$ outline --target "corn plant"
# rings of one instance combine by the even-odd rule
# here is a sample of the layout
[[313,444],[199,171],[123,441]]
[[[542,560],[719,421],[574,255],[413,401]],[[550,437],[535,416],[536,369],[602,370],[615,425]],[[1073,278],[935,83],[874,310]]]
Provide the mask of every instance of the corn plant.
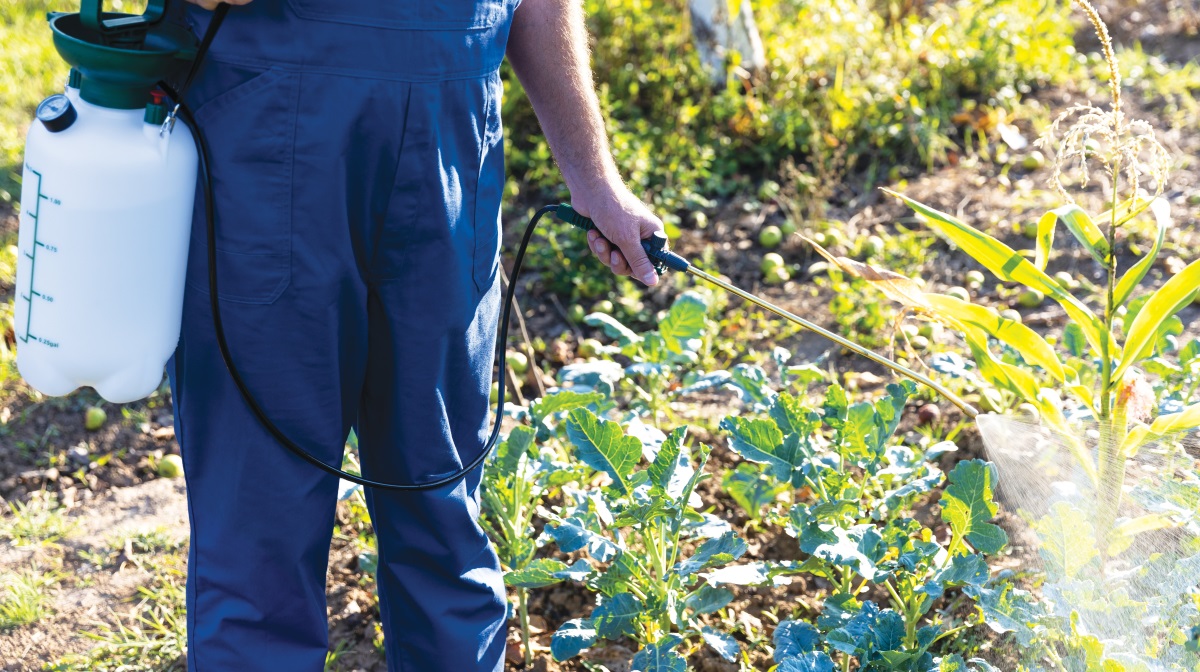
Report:
[[[851,403],[842,387],[830,386],[819,410],[785,392],[777,395],[765,415],[758,417],[729,416],[721,424],[730,437],[730,448],[745,459],[764,465],[767,476],[794,493],[791,507],[773,516],[796,539],[805,559],[798,562],[760,562],[717,569],[704,576],[710,584],[773,585],[789,576],[802,574],[827,580],[833,586],[815,622],[783,621],[775,631],[776,657],[780,670],[834,670],[835,656],[843,669],[898,670],[927,670],[935,666],[933,652],[939,643],[979,622],[974,619],[949,626],[932,608],[949,589],[983,587],[989,578],[984,555],[998,553],[1008,541],[1004,531],[988,522],[997,509],[990,492],[995,481],[994,467],[980,460],[961,461],[948,477],[949,484],[942,497],[942,514],[951,534],[944,544],[910,514],[914,505],[948,480],[934,461],[955,446],[949,441],[923,448],[899,444],[893,436],[914,386],[906,382],[889,386],[887,395],[873,402]],[[861,597],[871,585],[881,586],[890,599],[885,607]]]
[[[944,294],[923,291],[919,283],[890,271],[818,250],[845,271],[860,276],[921,318],[937,321],[960,333],[974,360],[978,376],[997,389],[1037,408],[1042,423],[1060,437],[1088,484],[1088,506],[1056,501],[1033,526],[1039,537],[1048,580],[1045,591],[1062,599],[1036,604],[1014,589],[980,594],[996,627],[1026,632],[1028,647],[1060,669],[1076,669],[1075,665],[1123,665],[1133,660],[1169,660],[1191,670],[1191,658],[1165,650],[1166,643],[1179,644],[1181,624],[1197,612],[1192,594],[1200,573],[1189,569],[1200,557],[1181,557],[1153,558],[1113,580],[1119,562],[1140,562],[1120,557],[1140,536],[1180,525],[1182,520],[1142,494],[1122,508],[1128,464],[1145,446],[1200,427],[1200,405],[1180,396],[1155,410],[1156,393],[1139,368],[1162,373],[1182,368],[1167,357],[1182,326],[1176,313],[1192,302],[1200,289],[1200,260],[1187,264],[1155,290],[1143,289],[1143,282],[1159,255],[1172,220],[1168,203],[1161,197],[1171,160],[1147,122],[1127,119],[1122,108],[1120,73],[1106,27],[1088,0],[1075,0],[1095,27],[1109,69],[1110,107],[1075,106],[1059,117],[1038,142],[1046,149],[1057,140],[1053,181],[1064,203],[1038,219],[1032,259],[960,219],[892,191],[924,221],[1003,282],[1015,283],[1062,306],[1070,322],[1063,336],[1064,353],[1030,328],[989,308]],[[1102,640],[1077,627],[1078,615],[1093,604],[1105,604],[1097,619],[1108,624],[1138,622],[1121,609],[1157,609],[1184,617],[1159,618],[1140,645],[1127,647],[1121,662],[1107,656]],[[1063,225],[1103,270],[1105,279],[1097,303],[1071,290],[1073,284],[1047,274],[1058,226]],[[1079,165],[1085,182],[1098,161],[1110,185],[1108,209],[1095,218],[1075,203],[1064,184],[1064,167]],[[1148,213],[1157,227],[1151,249],[1126,268],[1118,268],[1117,237],[1122,228]],[[1094,423],[1098,435],[1094,450],[1072,420],[1082,418]],[[1151,592],[1136,593],[1166,572],[1171,576]],[[1093,572],[1109,581],[1103,588],[1086,578]],[[1105,594],[1124,595],[1120,609]],[[1194,362],[1198,353],[1188,350],[1179,358]],[[996,354],[992,343],[998,343],[1009,352]],[[1153,596],[1139,601],[1133,595]]]
[[[1125,463],[1145,444],[1200,425],[1200,403],[1150,419],[1152,410],[1138,365],[1162,350],[1163,338],[1174,324],[1176,313],[1189,304],[1200,289],[1200,260],[1189,264],[1151,293],[1135,298],[1158,256],[1171,221],[1169,205],[1160,198],[1170,159],[1146,122],[1126,119],[1121,107],[1120,76],[1107,31],[1087,1],[1078,0],[1095,24],[1110,66],[1111,106],[1107,111],[1086,105],[1073,108],[1059,118],[1040,141],[1047,146],[1062,125],[1074,117],[1076,122],[1064,131],[1055,160],[1055,184],[1066,203],[1046,213],[1038,220],[1036,243],[1032,261],[996,238],[950,215],[897,193],[887,191],[909,205],[925,222],[1003,281],[1016,283],[1056,301],[1072,322],[1067,337],[1096,362],[1097,373],[1065,366],[1055,348],[1033,330],[986,307],[943,294],[924,291],[909,278],[845,258],[835,258],[820,250],[842,269],[862,277],[917,315],[940,322],[962,334],[983,379],[1037,407],[1043,422],[1068,437],[1074,434],[1064,414],[1061,391],[1096,420],[1100,435],[1098,455],[1093,455],[1080,440],[1069,441],[1075,458],[1101,494],[1102,505],[1097,514],[1099,546],[1103,551],[1112,542],[1110,524],[1120,503]],[[1106,271],[1099,312],[1045,271],[1060,223]],[[1100,160],[1112,186],[1110,209],[1094,218],[1073,202],[1062,182],[1062,169],[1068,162],[1086,162]],[[1136,262],[1119,274],[1116,246],[1117,231],[1148,211],[1158,225],[1154,245]],[[991,351],[989,338],[1019,351],[1022,361],[1006,362]],[[1152,196],[1140,188],[1149,178],[1157,187]]]

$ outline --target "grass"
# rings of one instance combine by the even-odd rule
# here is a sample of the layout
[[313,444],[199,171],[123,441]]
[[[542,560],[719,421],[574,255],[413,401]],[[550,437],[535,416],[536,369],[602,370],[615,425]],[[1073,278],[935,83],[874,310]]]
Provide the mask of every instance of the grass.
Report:
[[139,588],[133,607],[124,615],[113,613],[110,622],[101,624],[95,630],[81,633],[95,642],[87,653],[67,656],[43,668],[57,672],[172,672],[186,669],[185,564],[184,554],[174,553],[157,558],[153,568],[156,574],[150,584]]
[[31,624],[51,614],[49,605],[50,595],[47,589],[57,584],[63,576],[57,572],[43,572],[33,567],[22,572],[0,575],[0,588],[4,588],[0,599],[0,631]]
[[27,503],[10,503],[11,516],[0,521],[0,537],[9,538],[16,546],[43,545],[52,543],[65,536],[73,529],[73,524],[67,520],[65,509],[60,506],[56,497],[47,493],[33,498]]

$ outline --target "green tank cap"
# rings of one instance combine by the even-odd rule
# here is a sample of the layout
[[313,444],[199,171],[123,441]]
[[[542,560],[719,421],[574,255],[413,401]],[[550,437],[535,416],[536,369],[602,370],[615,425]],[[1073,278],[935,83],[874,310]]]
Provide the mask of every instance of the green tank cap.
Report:
[[102,0],[82,0],[82,11],[78,13],[50,13],[48,17],[55,47],[64,60],[80,73],[79,81],[80,97],[86,102],[114,109],[139,109],[145,105],[158,81],[164,79],[194,56],[196,49],[195,37],[182,26],[162,20],[169,0],[149,0],[145,13],[139,16],[101,11]]
[[69,72],[67,84],[69,88],[79,89],[82,81],[82,75],[78,69],[72,67]]
[[144,117],[144,122],[152,125],[161,126],[166,119],[167,115],[167,111],[165,106],[159,103],[152,102],[146,105]]

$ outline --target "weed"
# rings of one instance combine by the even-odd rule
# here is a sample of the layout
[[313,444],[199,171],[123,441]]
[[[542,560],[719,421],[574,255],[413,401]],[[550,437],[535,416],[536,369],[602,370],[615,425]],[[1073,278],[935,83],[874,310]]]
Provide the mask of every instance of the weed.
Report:
[[26,504],[16,502],[8,504],[12,515],[5,520],[0,520],[0,536],[10,539],[17,546],[50,544],[60,539],[69,533],[75,526],[66,518],[66,510],[60,506],[56,496],[45,492],[35,494]]
[[0,587],[3,591],[0,601],[0,630],[31,624],[50,614],[49,604],[50,596],[47,589],[55,585],[63,578],[59,572],[43,572],[32,568],[17,574],[8,574],[0,577]]

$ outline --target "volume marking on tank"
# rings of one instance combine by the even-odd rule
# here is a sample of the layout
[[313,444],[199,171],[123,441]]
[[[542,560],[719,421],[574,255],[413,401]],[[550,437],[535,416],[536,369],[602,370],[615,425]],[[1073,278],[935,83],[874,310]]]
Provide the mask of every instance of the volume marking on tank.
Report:
[[42,193],[42,174],[26,164],[25,169],[37,178],[37,197],[33,211],[26,209],[26,214],[33,222],[33,249],[23,253],[30,261],[29,285],[26,292],[19,295],[25,301],[27,305],[24,335],[18,337],[21,342],[26,343],[32,340],[52,348],[58,348],[60,343],[44,338],[30,334],[34,304],[33,297],[37,297],[47,302],[53,303],[53,297],[39,293],[34,288],[36,268],[37,252],[39,247],[43,248],[52,253],[58,251],[56,246],[46,244],[38,240],[39,218],[41,211],[41,202],[45,200],[54,205],[61,205],[61,200]]

